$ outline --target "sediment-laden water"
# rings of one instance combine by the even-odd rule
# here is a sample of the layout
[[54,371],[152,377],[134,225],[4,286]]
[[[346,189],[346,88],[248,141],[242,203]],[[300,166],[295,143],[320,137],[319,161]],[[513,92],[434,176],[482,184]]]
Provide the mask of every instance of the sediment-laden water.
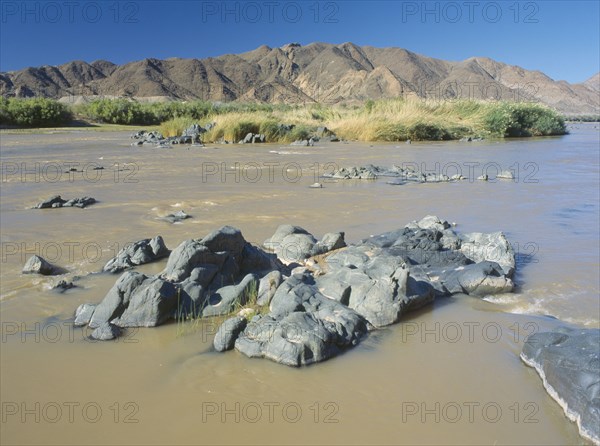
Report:
[[[537,374],[518,359],[525,335],[566,322],[576,326],[599,327],[599,303],[599,133],[595,125],[580,125],[565,137],[501,141],[394,144],[335,143],[312,147],[269,145],[217,145],[163,149],[129,147],[128,134],[89,132],[0,136],[2,175],[0,196],[2,259],[0,275],[2,442],[61,444],[247,444],[314,443],[365,444],[490,444],[494,443],[581,444],[576,427],[546,393]],[[83,302],[99,303],[118,276],[93,274],[126,243],[160,234],[171,249],[187,238],[198,238],[226,223],[240,228],[247,240],[261,244],[282,223],[298,224],[319,237],[325,232],[345,231],[348,243],[396,228],[430,213],[457,224],[456,231],[504,231],[518,253],[517,292],[485,301],[467,296],[442,300],[396,325],[373,333],[354,350],[330,361],[299,370],[230,353],[218,354],[210,351],[215,328],[210,322],[167,325],[152,329],[133,330],[116,342],[88,342],[85,330],[71,328],[73,310]],[[471,179],[455,183],[388,185],[385,178],[374,181],[336,181],[319,178],[337,166],[358,166],[367,164],[412,166],[449,175],[460,173]],[[76,288],[62,294],[49,290],[60,278],[20,274],[24,262],[33,252],[81,277]],[[31,210],[36,203],[57,193],[68,199],[90,195],[100,202],[85,209]],[[516,180],[478,181],[473,179],[487,172],[493,178],[498,170],[513,170]],[[194,218],[171,225],[159,218],[182,209]],[[158,273],[166,261],[139,267],[142,272]],[[322,190],[307,187],[316,180],[324,184]],[[73,167],[84,172],[65,172]]]

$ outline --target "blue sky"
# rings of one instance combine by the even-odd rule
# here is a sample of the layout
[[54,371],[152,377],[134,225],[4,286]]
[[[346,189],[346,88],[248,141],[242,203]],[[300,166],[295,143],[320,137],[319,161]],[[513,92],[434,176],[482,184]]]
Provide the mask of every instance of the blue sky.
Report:
[[545,72],[554,79],[581,82],[600,70],[600,1],[478,1],[434,2],[410,1],[225,1],[105,1],[66,0],[31,2],[0,0],[0,71],[17,70],[28,66],[57,65],[73,60],[91,61],[101,59],[123,63],[148,57],[163,58],[173,57],[200,58],[247,51],[264,44],[274,47],[291,42],[306,44],[316,41],[336,43],[351,42],[361,45],[402,47],[424,55],[449,60],[462,60],[472,56],[486,56],[499,61]]

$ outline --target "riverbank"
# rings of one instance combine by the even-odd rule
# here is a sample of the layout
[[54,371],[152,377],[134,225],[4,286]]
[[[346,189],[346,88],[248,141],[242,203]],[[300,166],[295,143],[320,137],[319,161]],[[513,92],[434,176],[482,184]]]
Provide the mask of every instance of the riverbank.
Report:
[[202,137],[205,142],[227,141],[234,142],[241,140],[249,133],[265,135],[265,142],[289,142],[306,139],[321,127],[327,127],[341,139],[360,141],[426,141],[455,140],[463,138],[516,137],[561,135],[567,132],[564,120],[556,111],[536,103],[527,103],[455,100],[441,101],[396,98],[351,105],[325,105],[319,104],[287,105],[192,102],[142,103],[126,100],[96,100],[86,104],[73,106],[51,104],[48,100],[1,100],[0,105],[0,122],[5,125],[38,125],[46,114],[39,109],[55,110],[51,116],[53,120],[61,119],[68,128],[66,116],[79,118],[79,126],[87,124],[102,129],[107,125],[145,126],[153,130],[159,130],[166,137],[179,135],[192,124],[211,127]]

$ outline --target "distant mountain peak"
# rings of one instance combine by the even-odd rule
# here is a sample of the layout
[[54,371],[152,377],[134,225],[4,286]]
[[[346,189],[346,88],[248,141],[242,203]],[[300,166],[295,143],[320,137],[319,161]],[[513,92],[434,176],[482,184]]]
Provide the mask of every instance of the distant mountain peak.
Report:
[[444,88],[451,84],[455,90],[451,98],[480,99],[533,100],[547,104],[567,114],[598,114],[600,109],[600,72],[579,85],[555,81],[541,72],[528,70],[483,57],[472,57],[462,61],[448,61],[427,57],[402,48],[362,46],[349,42],[337,44],[314,42],[307,45],[292,42],[276,48],[263,45],[249,52],[198,59],[171,58],[164,60],[149,58],[120,65],[104,60],[91,62],[73,61],[57,66],[28,67],[22,70],[0,73],[0,89],[3,96],[42,96],[56,98],[79,96],[132,96],[159,99],[200,99],[214,101],[230,101],[234,100],[293,103],[320,102],[333,103],[395,97],[409,94],[432,99],[447,99]]

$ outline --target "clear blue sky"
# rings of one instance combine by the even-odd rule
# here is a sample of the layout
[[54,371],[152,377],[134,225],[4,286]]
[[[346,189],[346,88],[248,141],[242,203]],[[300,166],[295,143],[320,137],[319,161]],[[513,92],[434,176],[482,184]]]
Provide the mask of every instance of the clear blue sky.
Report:
[[101,59],[122,63],[149,57],[162,58],[172,57],[201,58],[248,51],[264,44],[274,47],[291,42],[306,44],[316,41],[336,43],[351,42],[361,45],[402,47],[424,55],[449,60],[462,60],[472,56],[486,56],[506,63],[543,71],[554,79],[581,82],[600,70],[600,1],[479,1],[433,2],[411,1],[284,1],[280,0],[248,2],[196,1],[106,1],[66,0],[31,2],[0,0],[0,71],[21,69],[28,66],[57,65],[73,60],[91,61]]

